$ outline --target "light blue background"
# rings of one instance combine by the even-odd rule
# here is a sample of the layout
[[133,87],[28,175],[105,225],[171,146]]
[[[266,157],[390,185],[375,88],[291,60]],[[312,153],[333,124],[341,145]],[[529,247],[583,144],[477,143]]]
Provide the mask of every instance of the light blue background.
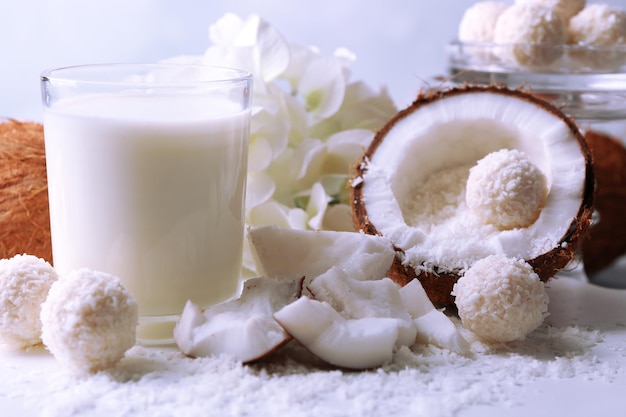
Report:
[[[351,79],[362,79],[374,88],[387,86],[397,104],[402,107],[408,104],[428,79],[445,73],[444,45],[455,37],[458,24],[464,11],[476,0],[291,0],[0,0],[0,118],[40,121],[41,115],[39,85],[39,73],[46,68],[78,64],[109,62],[148,62],[183,54],[200,55],[209,46],[208,27],[228,11],[244,17],[254,12],[272,23],[289,42],[316,45],[325,54],[330,54],[338,47],[347,47],[357,55]],[[605,3],[626,6],[626,0],[604,0]]]

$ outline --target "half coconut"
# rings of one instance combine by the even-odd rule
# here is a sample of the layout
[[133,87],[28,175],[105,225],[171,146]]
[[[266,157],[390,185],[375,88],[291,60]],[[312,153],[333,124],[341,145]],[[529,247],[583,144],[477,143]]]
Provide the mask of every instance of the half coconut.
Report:
[[[432,302],[441,306],[453,305],[452,287],[459,277],[478,260],[496,253],[528,261],[542,280],[546,281],[572,260],[591,221],[594,180],[590,152],[578,126],[558,108],[528,92],[496,86],[465,86],[419,96],[409,107],[401,111],[380,130],[356,167],[351,189],[354,224],[357,230],[386,237],[394,244],[397,256],[389,272],[390,277],[402,286],[418,277]],[[494,164],[471,184],[474,193],[479,193],[483,208],[469,203],[466,193],[470,172],[489,156],[501,152],[515,152],[516,158],[524,160],[526,165],[512,165],[503,168]],[[487,207],[495,213],[508,210],[516,204],[497,205],[499,200],[509,204],[514,199],[519,211],[531,206],[535,213],[519,224],[500,224],[479,212]],[[535,179],[538,174],[546,195],[527,196],[528,189],[540,190]],[[534,177],[528,173],[527,165],[539,173]],[[498,191],[497,195],[480,193],[494,189]],[[509,218],[517,213],[505,213]]]

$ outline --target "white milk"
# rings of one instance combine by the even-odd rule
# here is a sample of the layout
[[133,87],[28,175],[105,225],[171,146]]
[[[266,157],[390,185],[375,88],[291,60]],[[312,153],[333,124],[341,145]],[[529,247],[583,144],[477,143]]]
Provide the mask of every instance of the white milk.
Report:
[[209,116],[210,112],[223,113],[235,104],[225,102],[215,103],[204,97],[166,97],[101,95],[61,101],[45,111],[44,118],[54,265],[62,275],[83,266],[119,276],[138,301],[140,317],[179,315],[188,298],[202,306],[207,306],[237,295],[241,273],[244,215],[243,203],[247,165],[248,113],[234,110],[229,114]]

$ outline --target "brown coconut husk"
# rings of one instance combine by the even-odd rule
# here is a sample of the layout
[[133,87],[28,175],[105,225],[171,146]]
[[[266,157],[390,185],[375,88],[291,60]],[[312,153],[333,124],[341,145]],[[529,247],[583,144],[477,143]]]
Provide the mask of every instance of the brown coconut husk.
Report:
[[44,259],[52,264],[52,255],[50,230],[43,128],[41,124],[9,120],[0,124],[0,258],[9,258],[17,254],[27,253]]
[[[591,153],[584,138],[575,122],[558,108],[542,98],[522,89],[510,89],[504,86],[492,85],[488,86],[467,85],[446,90],[439,90],[429,93],[420,93],[411,105],[397,114],[378,132],[361,160],[356,163],[353,178],[362,178],[367,170],[369,160],[394,124],[413,113],[417,109],[443,97],[471,92],[495,92],[526,100],[556,115],[565,123],[576,139],[586,162],[586,170],[583,196],[578,214],[572,221],[567,232],[560,240],[560,244],[548,252],[527,261],[542,281],[546,282],[572,261],[581,246],[590,226],[593,210],[594,173],[592,165]],[[454,285],[460,277],[456,272],[435,269],[431,272],[422,271],[418,274],[413,266],[402,264],[402,249],[396,248],[398,254],[388,273],[389,277],[400,285],[405,285],[413,279],[418,279],[433,303],[442,307],[453,307],[455,298],[451,294]],[[375,225],[370,222],[363,198],[362,181],[351,188],[351,200],[353,212],[353,221],[355,229],[369,234],[380,235]]]
[[592,155],[596,180],[596,187],[594,199],[594,208],[598,216],[597,220],[590,229],[588,238],[584,240],[582,247],[582,254],[585,272],[590,276],[609,266],[620,257],[626,253],[626,147],[617,139],[597,131],[590,130],[585,133],[585,138],[590,148]]

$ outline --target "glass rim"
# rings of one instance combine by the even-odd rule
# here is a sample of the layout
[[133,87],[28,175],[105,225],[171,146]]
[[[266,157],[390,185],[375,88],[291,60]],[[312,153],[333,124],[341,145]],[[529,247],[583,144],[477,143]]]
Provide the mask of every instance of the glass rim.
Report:
[[576,52],[581,51],[604,52],[626,52],[626,44],[608,45],[597,45],[575,44],[562,44],[540,43],[502,43],[490,42],[468,41],[462,41],[458,39],[455,39],[448,42],[445,46],[447,48],[451,48],[468,47],[489,49],[490,48],[497,48],[519,46],[528,46],[553,50],[572,51]]
[[[111,86],[132,86],[136,87],[147,86],[162,88],[168,88],[202,86],[243,83],[250,82],[254,77],[249,71],[232,67],[197,64],[175,63],[135,63],[114,62],[110,63],[81,64],[57,67],[45,69],[39,74],[42,82],[49,82]],[[201,78],[191,80],[161,81],[148,82],[144,81],[116,79],[98,80],[85,75],[77,77],[78,73],[86,74],[107,68],[114,69],[120,72],[124,70],[129,71],[133,69],[139,70],[133,75],[148,75],[148,70],[169,69],[194,69],[207,72],[207,74],[221,74],[221,76]]]

